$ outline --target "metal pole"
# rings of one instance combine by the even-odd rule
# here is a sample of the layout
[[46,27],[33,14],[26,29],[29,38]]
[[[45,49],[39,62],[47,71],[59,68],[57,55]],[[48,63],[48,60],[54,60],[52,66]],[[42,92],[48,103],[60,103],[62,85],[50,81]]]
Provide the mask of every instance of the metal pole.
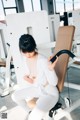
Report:
[[64,1],[64,12],[66,12],[65,0]]
[[72,0],[72,5],[74,11],[74,0]]
[[32,11],[34,11],[33,0],[31,0],[32,7]]
[[6,12],[5,12],[3,0],[1,0],[4,13],[5,16],[6,14]]

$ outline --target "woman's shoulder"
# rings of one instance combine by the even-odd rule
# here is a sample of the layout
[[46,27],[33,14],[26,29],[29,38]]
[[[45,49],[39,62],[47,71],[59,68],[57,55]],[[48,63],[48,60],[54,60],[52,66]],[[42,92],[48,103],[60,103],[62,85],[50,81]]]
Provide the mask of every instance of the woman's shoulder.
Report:
[[39,59],[37,59],[41,62],[45,62],[48,61],[48,58],[42,54],[39,53],[38,56]]
[[47,60],[47,57],[40,53],[39,52],[38,56],[40,60],[45,59],[43,60]]

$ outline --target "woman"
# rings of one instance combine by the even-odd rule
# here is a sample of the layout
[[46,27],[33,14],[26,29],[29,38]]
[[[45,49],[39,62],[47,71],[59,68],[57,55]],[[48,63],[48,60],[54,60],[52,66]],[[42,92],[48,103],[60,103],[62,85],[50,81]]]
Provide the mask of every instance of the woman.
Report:
[[[12,98],[17,104],[21,106],[29,113],[29,111],[32,111],[29,116],[28,119],[29,120],[41,120],[45,114],[47,112],[53,107],[54,107],[58,100],[59,96],[59,94],[56,86],[58,82],[58,79],[54,70],[51,69],[55,66],[56,62],[54,62],[54,65],[50,65],[49,62],[46,57],[38,53],[36,45],[34,38],[30,35],[29,34],[25,34],[21,36],[19,40],[19,48],[22,55],[25,56],[26,60],[26,66],[27,68],[26,73],[23,77],[27,85],[27,82],[30,83],[29,87],[18,90],[13,93]],[[37,98],[36,106],[31,110],[31,108],[29,108],[26,102],[27,100],[27,102],[33,98]]]

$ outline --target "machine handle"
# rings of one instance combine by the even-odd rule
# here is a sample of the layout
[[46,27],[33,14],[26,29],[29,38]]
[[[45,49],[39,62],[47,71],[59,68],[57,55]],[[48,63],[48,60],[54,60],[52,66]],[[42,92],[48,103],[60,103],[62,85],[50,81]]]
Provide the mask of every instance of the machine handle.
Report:
[[[72,59],[76,57],[71,51],[64,49],[62,50],[60,50],[60,51],[56,53],[54,57],[52,57],[50,61],[53,63],[56,59],[58,57],[62,54],[68,54]],[[79,61],[80,61],[80,60],[79,59]]]

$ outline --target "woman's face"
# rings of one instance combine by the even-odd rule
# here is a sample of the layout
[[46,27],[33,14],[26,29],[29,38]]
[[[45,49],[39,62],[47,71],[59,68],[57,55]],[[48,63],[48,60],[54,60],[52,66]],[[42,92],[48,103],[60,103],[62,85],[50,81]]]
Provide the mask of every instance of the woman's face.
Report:
[[33,58],[35,55],[35,51],[31,52],[21,53],[27,58]]

